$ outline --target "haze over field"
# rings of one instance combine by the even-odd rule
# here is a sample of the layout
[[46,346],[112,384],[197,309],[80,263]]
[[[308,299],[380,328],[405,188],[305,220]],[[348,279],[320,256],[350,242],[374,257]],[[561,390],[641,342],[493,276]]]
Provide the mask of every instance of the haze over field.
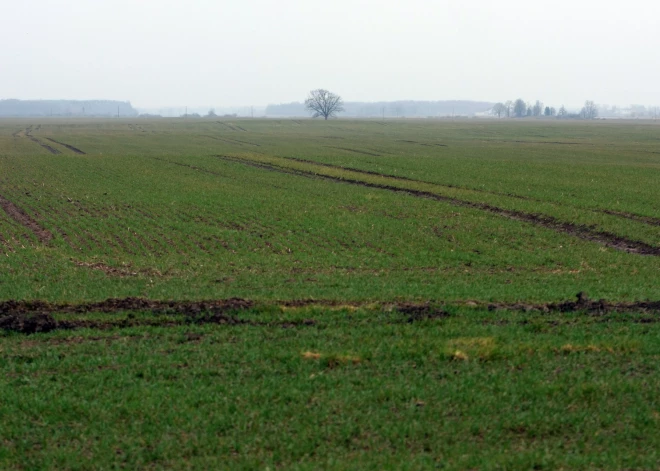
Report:
[[657,22],[660,4],[651,0],[630,0],[624,4],[613,0],[533,2],[518,0],[456,2],[448,0],[338,0],[331,2],[316,0],[185,1],[71,0],[64,2],[37,0],[30,2],[11,2],[4,6],[0,41],[7,46],[0,49],[0,98],[43,99],[101,99],[130,100],[137,108],[152,108],[176,105],[205,106],[261,105],[302,101],[308,90],[321,87],[339,92],[346,101],[445,100],[461,99],[494,102],[520,97],[579,108],[587,98],[598,103],[658,105],[660,64],[656,59],[660,38]]

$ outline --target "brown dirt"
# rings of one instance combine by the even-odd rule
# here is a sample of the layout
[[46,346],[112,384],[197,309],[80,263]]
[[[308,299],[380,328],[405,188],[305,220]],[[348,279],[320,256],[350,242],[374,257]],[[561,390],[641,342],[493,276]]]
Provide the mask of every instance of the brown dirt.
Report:
[[277,172],[322,179],[372,188],[376,188],[423,198],[431,199],[459,206],[486,211],[510,219],[529,223],[600,244],[613,249],[640,255],[660,256],[660,247],[653,246],[642,241],[630,239],[605,231],[600,231],[584,225],[561,221],[551,216],[527,213],[521,211],[505,209],[488,204],[468,201],[439,195],[434,193],[423,191],[367,182],[360,180],[321,175],[294,169],[286,168],[240,158],[215,155],[215,157]]
[[576,300],[557,303],[537,304],[513,303],[491,303],[487,305],[489,310],[498,310],[503,309],[507,310],[524,311],[561,312],[581,312],[601,314],[612,312],[631,311],[640,312],[660,312],[660,301],[617,302],[613,302],[602,299],[600,300],[590,300],[585,292],[581,292],[576,295]]
[[401,304],[396,307],[397,311],[408,316],[407,322],[411,323],[423,320],[432,319],[436,319],[450,317],[450,314],[443,309],[431,306],[428,302],[424,304]]
[[[137,326],[177,326],[191,324],[202,324],[243,325],[290,328],[316,326],[314,318],[290,322],[263,323],[236,318],[230,314],[257,306],[253,301],[237,298],[222,300],[176,302],[172,301],[156,301],[131,297],[92,303],[68,304],[53,304],[41,301],[0,301],[0,329],[29,334],[60,329],[92,328],[99,329],[122,328]],[[555,312],[565,313],[582,312],[593,315],[600,315],[612,312],[635,312],[653,314],[660,314],[660,301],[612,302],[605,300],[591,301],[585,293],[579,293],[575,301],[538,304],[516,303],[480,303],[472,301],[445,303],[492,310]],[[411,323],[427,319],[437,319],[449,317],[449,313],[435,304],[427,303],[384,303],[380,307],[394,310],[408,316],[407,322]],[[367,302],[351,302],[332,300],[299,300],[276,301],[273,305],[298,308],[310,306],[331,307],[347,306],[356,307],[374,305]],[[53,314],[78,314],[91,312],[116,313],[128,313],[128,317],[115,320],[54,319]],[[184,315],[183,319],[136,318],[132,312],[148,313],[158,316],[177,314]],[[645,317],[630,321],[648,323],[659,321],[654,317]]]
[[[188,324],[223,324],[227,325],[258,324],[233,317],[227,313],[252,307],[253,302],[235,298],[216,301],[184,302],[152,301],[140,298],[124,298],[122,299],[110,299],[96,303],[68,304],[52,304],[41,301],[11,301],[0,302],[0,329],[29,334],[39,332],[46,332],[57,329],[93,328],[97,329],[120,328],[135,326],[172,326]],[[64,314],[89,313],[100,312],[106,313],[129,312],[129,317],[115,321],[101,321],[78,319],[57,320],[53,318],[52,313]],[[178,320],[160,320],[136,319],[130,312],[147,312],[157,316],[177,314],[183,315],[186,319]]]
[[85,155],[87,154],[83,151],[73,146],[56,140],[51,138],[45,138],[50,141],[60,145],[72,151],[77,154],[81,155]]
[[46,244],[52,240],[53,236],[49,231],[43,228],[31,217],[22,209],[7,199],[0,195],[0,207],[14,220],[34,233],[41,243]]
[[58,328],[58,323],[50,314],[46,313],[26,314],[19,313],[15,314],[11,314],[0,318],[0,329],[27,334],[42,332],[48,332]]

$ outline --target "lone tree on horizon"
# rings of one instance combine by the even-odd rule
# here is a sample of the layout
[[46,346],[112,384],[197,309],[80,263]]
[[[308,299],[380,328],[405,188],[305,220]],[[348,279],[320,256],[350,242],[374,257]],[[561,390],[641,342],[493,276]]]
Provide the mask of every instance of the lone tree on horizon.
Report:
[[309,96],[305,101],[305,108],[309,111],[313,113],[311,117],[315,118],[321,116],[326,120],[339,112],[344,111],[343,104],[341,97],[325,89],[317,89],[309,92]]

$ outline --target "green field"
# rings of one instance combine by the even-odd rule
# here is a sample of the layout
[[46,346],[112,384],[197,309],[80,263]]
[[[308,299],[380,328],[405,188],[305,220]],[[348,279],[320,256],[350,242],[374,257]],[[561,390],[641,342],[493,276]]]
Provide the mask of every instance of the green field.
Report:
[[309,469],[659,469],[660,379],[660,125],[653,122],[591,122],[480,120],[260,120],[258,119],[0,120],[0,449],[0,469],[258,468]]

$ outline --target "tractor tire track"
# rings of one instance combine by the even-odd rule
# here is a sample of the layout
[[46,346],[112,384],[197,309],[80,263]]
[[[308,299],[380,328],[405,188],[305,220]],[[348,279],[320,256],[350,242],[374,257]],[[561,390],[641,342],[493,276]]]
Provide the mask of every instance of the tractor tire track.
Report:
[[324,175],[262,163],[236,157],[220,156],[214,156],[223,160],[239,163],[276,172],[301,176],[309,178],[315,178],[356,185],[371,188],[375,188],[443,202],[457,206],[480,210],[510,219],[528,223],[599,244],[616,250],[639,255],[660,256],[660,247],[653,246],[644,242],[623,237],[604,231],[599,231],[587,226],[561,221],[551,216],[530,213],[502,208],[485,203],[472,202],[439,195],[425,191],[402,188],[390,185],[366,182],[361,180]]
[[41,243],[46,244],[52,240],[53,236],[50,232],[42,227],[21,208],[9,200],[0,195],[0,206],[7,214],[10,217],[24,227],[30,230],[37,238]]
[[67,148],[77,154],[82,155],[86,155],[86,152],[83,151],[73,146],[56,140],[51,138],[45,138],[48,140],[55,143]]
[[[429,181],[415,179],[408,177],[381,173],[373,171],[359,169],[351,167],[347,167],[305,159],[294,157],[285,157],[281,156],[280,158],[330,168],[386,178],[403,181],[432,185],[443,188],[471,191],[478,193],[499,196],[540,203],[552,203],[564,205],[564,204],[516,194],[499,192],[470,187],[447,184],[443,184]],[[628,219],[645,224],[653,226],[660,226],[660,218],[656,218],[649,216],[643,216],[627,212],[602,209],[591,209],[591,210],[570,205],[566,205],[574,208],[589,211],[606,214],[612,216]]]
[[[47,150],[52,154],[56,155],[61,153],[60,151],[47,144],[43,142],[37,138],[31,135],[32,131],[33,131],[32,126],[30,126],[20,133],[17,134],[17,136],[26,137],[33,142]],[[35,130],[37,130],[41,128],[40,124]]]
[[223,125],[231,130],[235,132],[247,132],[245,129],[241,128],[238,126],[230,124],[225,122],[219,121],[217,121],[217,123]]
[[660,218],[656,218],[648,216],[643,216],[631,213],[618,211],[608,210],[598,210],[598,212],[614,216],[621,217],[654,226],[660,226]]

